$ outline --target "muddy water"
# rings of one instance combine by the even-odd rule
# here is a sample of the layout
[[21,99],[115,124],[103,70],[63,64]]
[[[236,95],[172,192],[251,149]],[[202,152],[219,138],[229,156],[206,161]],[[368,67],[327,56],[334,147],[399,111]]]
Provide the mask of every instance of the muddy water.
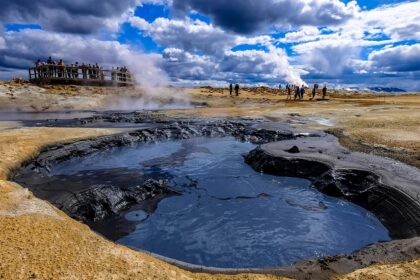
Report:
[[[154,211],[145,212],[136,208],[124,214],[126,219],[137,223],[135,229],[117,242],[190,263],[215,267],[233,268],[246,267],[272,267],[290,264],[298,260],[351,252],[368,244],[383,240],[389,240],[388,232],[374,216],[362,208],[348,202],[326,196],[310,188],[310,182],[301,178],[276,177],[257,173],[244,163],[242,155],[254,148],[253,144],[239,142],[231,138],[198,138],[189,140],[164,142],[157,144],[145,144],[134,147],[125,147],[88,157],[63,163],[52,168],[52,176],[82,176],[88,169],[90,174],[102,174],[108,170],[129,170],[131,175],[126,177],[128,185],[136,183],[133,173],[143,178],[148,177],[167,179],[171,187],[183,195],[163,199]],[[107,230],[119,230],[108,226]]]

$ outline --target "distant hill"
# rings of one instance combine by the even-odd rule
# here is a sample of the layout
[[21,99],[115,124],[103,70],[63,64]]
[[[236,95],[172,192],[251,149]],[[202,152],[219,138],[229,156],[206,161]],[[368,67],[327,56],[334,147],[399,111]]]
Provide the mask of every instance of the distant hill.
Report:
[[346,90],[353,91],[358,91],[358,90],[375,92],[382,93],[403,93],[408,92],[404,90],[399,88],[387,87],[348,87],[350,88],[346,88]]
[[398,93],[402,93],[407,92],[404,90],[399,88],[387,87],[368,87],[369,90],[376,92],[381,92]]

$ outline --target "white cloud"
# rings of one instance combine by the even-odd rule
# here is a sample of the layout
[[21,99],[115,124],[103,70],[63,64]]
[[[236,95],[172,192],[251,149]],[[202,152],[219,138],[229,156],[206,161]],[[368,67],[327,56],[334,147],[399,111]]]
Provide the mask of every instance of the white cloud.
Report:
[[[289,82],[303,83],[298,72],[289,65],[287,53],[283,49],[279,49],[273,46],[273,40],[269,35],[253,36],[243,36],[227,32],[210,24],[197,20],[186,19],[182,20],[173,20],[165,18],[159,18],[150,23],[141,18],[133,17],[130,23],[152,38],[157,43],[165,48],[163,55],[166,62],[165,68],[175,80],[180,79],[189,80],[196,79],[200,80],[217,77],[224,80],[238,79],[242,81],[257,80],[274,82],[285,79]],[[241,44],[263,46],[264,50],[231,51],[232,48]]]
[[18,1],[1,1],[0,22],[4,23],[8,22],[17,23],[33,23],[41,25],[46,30],[70,33],[79,34],[92,34],[105,29],[110,30],[114,32],[118,30],[120,24],[128,18],[133,13],[136,6],[140,2],[137,0],[121,0],[117,1],[109,0],[103,0],[99,1],[93,0],[78,1],[70,0],[53,1],[47,0],[22,0]]
[[[373,35],[379,35],[382,33],[388,36],[393,40],[397,41],[402,40],[418,40],[420,37],[420,1],[415,1],[413,2],[408,2],[399,4],[389,5],[369,11],[365,11],[360,14],[358,21],[361,23],[357,26]],[[352,22],[349,22],[348,30],[349,28],[350,30]]]
[[138,17],[134,16],[130,18],[130,24],[134,27],[140,30],[146,30],[150,28],[150,24],[144,19],[140,17]]
[[289,65],[287,56],[284,50],[275,48],[274,46],[269,46],[269,52],[258,50],[231,51],[229,50],[224,52],[218,56],[192,54],[176,48],[171,48],[165,49],[163,56],[165,60],[165,68],[168,72],[170,76],[175,78],[174,81],[182,81],[189,84],[194,80],[199,80],[203,81],[209,79],[234,82],[249,83],[255,83],[264,82],[274,84],[286,80],[287,82],[300,84],[304,82],[300,78],[300,73]]
[[242,34],[250,34],[259,31],[266,31],[273,25],[284,27],[310,25],[314,26],[323,25],[335,25],[344,22],[353,16],[358,9],[356,1],[350,1],[347,5],[338,0],[262,0],[258,1],[252,0],[232,0],[228,1],[222,0],[203,1],[187,0],[173,0],[173,7],[175,14],[181,12],[182,16],[189,13],[194,10],[209,16],[213,21],[215,25],[227,30]]
[[383,71],[392,71],[401,72],[416,71],[420,71],[420,44],[415,44],[413,45],[403,45],[389,48],[385,48],[381,50],[373,51],[369,56],[369,60],[374,68]]
[[0,49],[4,49],[6,46],[6,42],[4,38],[2,37],[0,37]]
[[147,23],[144,19],[137,17],[133,17],[130,22],[135,27],[145,32],[145,35],[152,37],[155,42],[160,45],[166,47],[180,48],[188,52],[197,52],[197,51],[214,54],[224,50],[235,45],[235,41],[237,40],[237,36],[229,34],[220,29],[199,20],[173,20],[165,18],[158,18],[151,23]]
[[371,10],[358,11],[354,16],[346,22],[337,26],[328,27],[328,32],[320,32],[316,28],[304,27],[297,31],[287,33],[284,38],[280,39],[280,42],[287,43],[293,42],[298,44],[292,47],[293,51],[298,55],[297,60],[299,63],[305,65],[305,69],[309,70],[313,73],[319,73],[337,77],[346,72],[363,73],[371,70],[372,61],[360,61],[360,53],[363,48],[393,44],[402,40],[418,40],[420,37],[420,15],[418,12],[420,9],[420,1],[416,1],[384,6]]
[[283,43],[299,43],[304,42],[313,41],[318,39],[320,34],[321,34],[320,30],[316,27],[310,26],[305,26],[298,30],[298,31],[286,33],[284,38],[280,39],[279,41]]

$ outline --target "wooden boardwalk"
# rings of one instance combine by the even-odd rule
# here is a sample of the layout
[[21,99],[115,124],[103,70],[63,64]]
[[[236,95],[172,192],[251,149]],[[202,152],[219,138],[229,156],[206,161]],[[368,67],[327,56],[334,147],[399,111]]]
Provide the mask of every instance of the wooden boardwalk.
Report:
[[108,70],[96,68],[90,68],[81,66],[77,67],[50,65],[44,65],[39,67],[29,68],[29,80],[30,82],[42,85],[47,84],[70,84],[74,85],[97,86],[115,87],[122,86],[133,86],[135,82],[132,76],[129,72],[125,72],[114,70]]

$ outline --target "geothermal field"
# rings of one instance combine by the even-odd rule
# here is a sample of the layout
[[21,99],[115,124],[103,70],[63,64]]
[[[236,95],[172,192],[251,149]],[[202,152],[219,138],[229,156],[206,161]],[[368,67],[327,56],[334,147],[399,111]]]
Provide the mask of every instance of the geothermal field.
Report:
[[286,279],[309,280],[420,280],[420,0],[17,0],[0,0],[0,280],[251,280]]
[[77,85],[38,85],[22,80],[0,82],[0,279],[420,279],[420,97],[418,93],[395,94],[356,90],[329,90],[324,99],[320,88],[314,99],[288,100],[287,89],[263,87],[242,87],[239,96],[230,95],[228,87],[202,87],[188,88],[161,86],[151,87],[134,86],[112,87]]

